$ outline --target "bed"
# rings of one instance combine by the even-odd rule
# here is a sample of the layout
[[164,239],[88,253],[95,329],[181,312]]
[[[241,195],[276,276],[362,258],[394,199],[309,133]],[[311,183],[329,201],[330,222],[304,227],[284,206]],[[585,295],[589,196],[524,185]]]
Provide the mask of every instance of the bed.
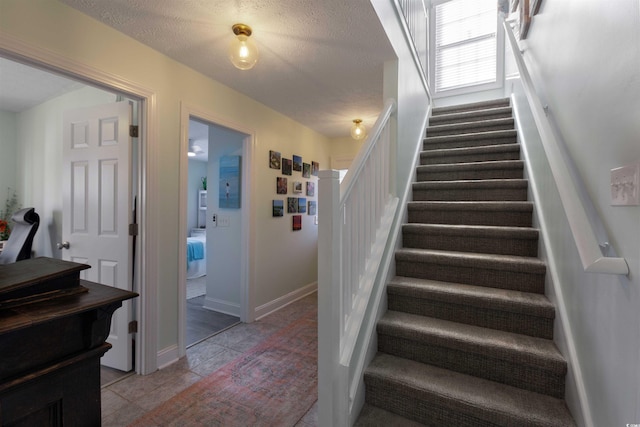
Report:
[[198,235],[187,238],[187,279],[193,279],[206,275],[206,235]]

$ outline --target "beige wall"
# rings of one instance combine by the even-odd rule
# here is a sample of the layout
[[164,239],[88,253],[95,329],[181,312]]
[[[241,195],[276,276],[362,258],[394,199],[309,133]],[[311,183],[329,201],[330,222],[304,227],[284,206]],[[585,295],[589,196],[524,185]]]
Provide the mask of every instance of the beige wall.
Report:
[[176,243],[179,230],[179,162],[180,108],[182,102],[195,106],[229,122],[240,123],[253,130],[255,137],[254,163],[251,172],[255,179],[252,194],[252,227],[255,251],[252,255],[251,277],[255,282],[255,306],[263,305],[316,281],[317,271],[317,229],[305,221],[303,233],[292,233],[290,216],[277,219],[271,217],[271,200],[275,198],[275,172],[268,168],[268,150],[278,150],[283,156],[302,155],[305,162],[315,160],[324,168],[329,164],[330,143],[327,138],[245,96],[206,77],[74,10],[52,0],[0,0],[0,31],[23,42],[145,87],[156,94],[158,114],[156,140],[147,141],[157,160],[158,175],[150,177],[158,191],[155,195],[156,205],[147,207],[154,214],[147,225],[158,240],[157,253],[144,254],[157,268],[158,283],[149,284],[158,290],[158,351],[169,348],[177,344],[178,306],[178,247]]

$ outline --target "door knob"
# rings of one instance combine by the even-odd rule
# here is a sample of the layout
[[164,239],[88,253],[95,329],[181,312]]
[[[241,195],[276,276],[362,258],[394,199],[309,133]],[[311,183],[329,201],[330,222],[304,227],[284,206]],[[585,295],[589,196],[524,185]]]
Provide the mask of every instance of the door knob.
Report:
[[57,243],[57,248],[60,250],[65,249],[69,249],[70,245],[71,244],[67,241],[65,241],[61,243]]

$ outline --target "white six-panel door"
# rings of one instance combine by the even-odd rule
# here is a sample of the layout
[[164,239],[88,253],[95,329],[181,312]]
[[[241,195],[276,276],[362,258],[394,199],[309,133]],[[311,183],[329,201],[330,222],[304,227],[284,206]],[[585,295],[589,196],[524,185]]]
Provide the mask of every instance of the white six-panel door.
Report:
[[[132,250],[128,227],[132,216],[130,198],[131,144],[129,134],[131,107],[127,101],[68,111],[64,114],[63,125],[63,197],[62,240],[68,243],[68,248],[62,248],[62,259],[90,264],[91,268],[81,273],[83,279],[127,290],[132,290],[131,256]],[[102,358],[103,365],[125,371],[132,370],[132,337],[128,330],[131,317],[131,300],[125,302],[113,315],[110,334],[107,340],[113,347]]]

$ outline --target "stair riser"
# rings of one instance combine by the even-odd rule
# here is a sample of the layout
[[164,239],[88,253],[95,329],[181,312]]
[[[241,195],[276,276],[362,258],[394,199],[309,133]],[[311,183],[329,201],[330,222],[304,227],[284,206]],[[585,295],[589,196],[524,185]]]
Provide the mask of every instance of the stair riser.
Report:
[[532,212],[526,211],[479,211],[461,210],[457,211],[453,210],[425,209],[412,209],[410,204],[408,211],[408,221],[411,223],[425,223],[440,224],[463,225],[513,226],[520,227],[530,227],[532,223]]
[[423,144],[423,151],[426,151],[442,149],[465,148],[480,147],[484,146],[497,145],[512,144],[517,142],[516,137],[509,137],[511,138],[489,139],[469,139],[461,138],[440,142],[436,142],[426,138]]
[[547,339],[553,339],[553,319],[517,313],[501,311],[467,305],[463,306],[446,302],[396,294],[388,292],[388,309],[396,311],[448,320],[467,324]]
[[419,168],[417,172],[417,182],[435,181],[477,180],[496,179],[523,179],[523,170],[518,168],[498,169],[477,169],[467,170],[463,169],[459,170],[444,170],[440,171],[436,169]]
[[426,137],[446,136],[455,135],[470,134],[495,131],[508,130],[513,130],[514,126],[513,122],[500,123],[482,126],[464,126],[464,124],[457,126],[453,125],[449,128],[441,129],[437,127],[428,127],[426,133]]
[[468,252],[507,255],[512,255],[530,257],[536,257],[538,245],[537,239],[511,239],[482,237],[439,234],[432,234],[428,232],[403,232],[403,247],[408,248],[429,249],[438,250]]
[[371,378],[365,374],[365,394],[367,403],[397,414],[430,427],[454,426],[459,427],[495,427],[499,425],[526,426],[526,420],[510,419],[500,424],[486,420],[493,419],[492,414],[485,414],[486,419],[481,419],[471,415],[479,409],[469,407],[463,402],[459,402],[446,396],[413,389],[379,378]]
[[421,156],[420,163],[422,165],[444,164],[463,163],[486,161],[515,160],[520,160],[520,155],[519,151],[512,151],[510,152],[502,152],[481,154],[469,155],[436,156]]
[[470,116],[458,118],[459,117],[434,116],[430,118],[429,122],[429,126],[446,125],[451,124],[462,123],[479,122],[485,120],[501,119],[508,118],[512,118],[512,111],[504,112],[500,112],[489,114],[483,114],[480,110],[474,116]]
[[491,357],[436,345],[432,345],[390,335],[382,334],[378,332],[378,349],[383,352],[416,361],[505,384],[558,398],[564,398],[564,374],[558,374],[548,370]]
[[529,273],[496,269],[491,269],[472,266],[458,265],[445,265],[434,262],[427,258],[422,262],[408,261],[396,256],[396,274],[402,276],[481,286],[544,294],[544,274]]
[[413,201],[525,201],[528,199],[527,188],[517,189],[506,188],[478,189],[471,189],[445,189],[413,190]]

